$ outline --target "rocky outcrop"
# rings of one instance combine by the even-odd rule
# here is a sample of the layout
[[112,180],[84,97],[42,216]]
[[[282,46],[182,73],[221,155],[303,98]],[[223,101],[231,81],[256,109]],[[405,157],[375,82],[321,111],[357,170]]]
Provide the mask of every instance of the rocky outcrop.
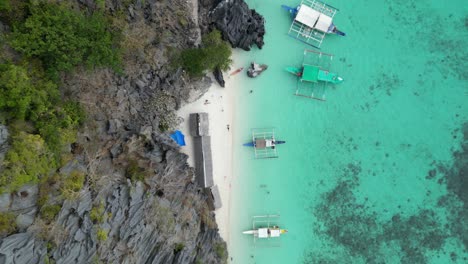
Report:
[[233,48],[241,48],[247,51],[249,51],[252,45],[257,45],[257,47],[261,49],[264,44],[263,37],[265,33],[264,18],[254,10],[249,8],[247,4],[242,0],[222,0],[209,14],[210,21],[216,28],[222,32],[223,38],[230,42]]
[[[62,80],[63,92],[81,103],[87,110],[87,121],[78,135],[78,139],[70,148],[71,160],[63,165],[57,172],[64,176],[76,171],[86,175],[85,185],[77,195],[64,200],[49,194],[49,203],[62,205],[58,215],[50,222],[42,219],[40,206],[37,201],[37,186],[28,186],[27,196],[23,189],[12,195],[0,195],[0,211],[14,212],[19,232],[0,239],[0,263],[45,263],[46,259],[59,263],[225,263],[227,255],[219,255],[219,249],[225,249],[226,243],[219,237],[214,215],[208,208],[206,195],[194,182],[193,169],[187,165],[187,157],[179,152],[179,147],[169,136],[170,125],[182,121],[175,114],[175,110],[201,97],[213,82],[207,77],[195,80],[188,78],[182,69],[170,66],[170,50],[193,47],[199,34],[191,17],[190,4],[183,0],[165,1],[138,1],[125,8],[127,27],[134,30],[149,29],[142,36],[157,32],[153,39],[135,41],[144,42],[144,57],[133,57],[137,52],[128,55],[128,61],[136,60],[135,67],[127,66],[125,74],[116,74],[109,70],[83,71],[68,75]],[[106,9],[115,10],[122,5],[121,1],[106,1]],[[81,5],[93,6],[94,1],[80,1]],[[125,32],[127,38],[135,32]]]
[[2,168],[1,164],[3,164],[3,161],[6,153],[8,149],[8,141],[9,133],[7,127],[4,125],[0,124],[0,174],[2,170],[1,166]]
[[218,68],[217,67],[213,73],[213,75],[220,86],[224,88],[225,86],[225,82],[224,80],[222,71]]

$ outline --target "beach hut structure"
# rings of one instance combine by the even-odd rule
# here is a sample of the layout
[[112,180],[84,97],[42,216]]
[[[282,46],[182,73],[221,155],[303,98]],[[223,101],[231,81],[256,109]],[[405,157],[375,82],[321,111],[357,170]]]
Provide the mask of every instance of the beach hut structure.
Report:
[[205,188],[205,192],[208,198],[208,205],[211,211],[212,210],[216,210],[222,207],[221,199],[218,187],[217,185],[214,186],[209,188]]
[[200,187],[206,188],[213,186],[213,168],[212,163],[211,142],[211,138],[209,135],[209,126],[208,113],[194,113],[189,115],[190,129],[190,133],[193,137],[195,168],[196,180]]
[[211,138],[209,134],[209,118],[208,113],[202,113],[193,113],[189,115],[189,120],[190,133],[193,139],[195,166],[195,179],[198,185],[203,188],[208,197],[209,206],[211,210],[215,210],[221,207],[221,201],[218,188],[214,186],[213,173],[213,166],[211,144]]
[[345,34],[337,29],[333,23],[333,19],[338,10],[337,8],[316,0],[303,0],[299,6],[294,9],[287,7],[294,16],[294,18],[289,30],[288,35],[314,47],[319,48],[321,45],[326,34],[334,34],[344,36]]
[[190,114],[189,120],[190,128],[190,135],[194,137],[209,136],[209,118],[208,113],[200,112],[202,113],[194,113]]

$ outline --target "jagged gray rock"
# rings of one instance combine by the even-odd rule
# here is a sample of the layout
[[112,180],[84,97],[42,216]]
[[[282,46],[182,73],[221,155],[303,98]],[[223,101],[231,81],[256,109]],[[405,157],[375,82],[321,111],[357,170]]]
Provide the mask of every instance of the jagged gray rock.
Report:
[[220,2],[210,13],[210,22],[214,24],[214,26],[222,32],[223,38],[230,42],[233,48],[241,48],[247,51],[249,51],[252,45],[257,45],[257,47],[261,49],[264,44],[263,37],[265,33],[264,18],[254,10],[249,8],[247,4],[242,0],[225,0]]
[[46,254],[46,248],[45,243],[40,241],[36,240],[32,234],[28,233],[18,233],[20,234],[15,234],[1,240],[0,243],[0,263],[10,264],[37,263],[43,263],[44,258]]
[[218,68],[217,67],[213,73],[214,76],[219,85],[224,88],[225,86],[225,82],[224,80],[222,71]]
[[36,210],[32,210],[27,213],[18,215],[16,218],[16,224],[19,230],[21,231],[25,231],[29,226],[33,224],[35,217]]
[[117,133],[122,126],[122,122],[120,120],[116,119],[113,119],[108,121],[108,128],[107,133],[109,134],[113,134]]
[[5,212],[9,210],[11,202],[11,198],[9,193],[4,193],[0,194],[0,212]]
[[11,205],[10,210],[16,212],[24,212],[29,211],[34,209],[36,205],[38,196],[38,185],[36,184],[28,184],[23,186],[16,192],[12,194],[12,201]]
[[[205,195],[193,182],[193,168],[188,167],[186,155],[179,152],[179,147],[160,126],[162,118],[186,104],[195,101],[208,91],[212,81],[208,76],[197,80],[190,79],[181,68],[174,69],[169,63],[168,47],[175,49],[192,47],[201,34],[193,21],[188,3],[182,0],[166,1],[151,1],[131,3],[132,15],[129,11],[125,15],[130,25],[142,20],[151,30],[158,33],[150,43],[152,57],[138,63],[132,74],[118,75],[107,69],[97,69],[89,79],[81,76],[67,75],[63,80],[63,92],[86,105],[89,121],[80,131],[78,138],[71,151],[75,152],[72,160],[59,169],[59,173],[65,175],[78,171],[86,175],[85,185],[76,197],[66,200],[49,197],[53,204],[64,203],[55,220],[46,227],[38,214],[37,201],[19,203],[16,196],[0,196],[0,209],[11,210],[14,204],[18,214],[27,214],[35,210],[35,222],[23,233],[15,234],[0,239],[0,263],[41,263],[46,256],[57,263],[91,263],[99,261],[106,263],[194,263],[199,259],[203,264],[224,263],[225,259],[220,258],[215,251],[215,245],[226,245],[217,232],[214,214],[208,208]],[[153,105],[162,94],[167,100],[167,108],[162,110]],[[113,11],[123,4],[119,1],[106,1],[106,9]],[[84,5],[95,7],[94,1],[78,0]],[[132,175],[131,164],[135,173],[144,172],[144,175]],[[202,6],[198,14],[208,11]]]
[[8,128],[5,126],[1,124],[0,125],[0,174],[2,170],[2,166],[5,155],[8,149],[8,139],[9,135]]

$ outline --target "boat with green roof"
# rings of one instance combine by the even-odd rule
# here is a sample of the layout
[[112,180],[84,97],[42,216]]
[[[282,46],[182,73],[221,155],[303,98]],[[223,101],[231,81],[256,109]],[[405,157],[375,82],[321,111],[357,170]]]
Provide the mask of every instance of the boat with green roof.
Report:
[[[328,84],[340,84],[345,80],[336,73],[329,70],[333,55],[306,49],[304,52],[304,59],[301,67],[289,66],[284,69],[298,78],[296,93],[295,95],[307,97],[314,99],[325,101],[325,97],[323,91]],[[318,98],[317,94],[317,90],[321,90],[322,95]],[[303,91],[308,89],[310,91],[305,93]]]

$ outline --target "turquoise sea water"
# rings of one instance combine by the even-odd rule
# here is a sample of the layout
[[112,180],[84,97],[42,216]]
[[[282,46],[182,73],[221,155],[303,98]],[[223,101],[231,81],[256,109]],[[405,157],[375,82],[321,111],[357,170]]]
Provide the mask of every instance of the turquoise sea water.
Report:
[[[468,7],[464,1],[456,0],[447,3],[433,0],[409,1],[375,1],[363,0],[326,2],[341,9],[335,18],[335,24],[346,33],[347,37],[327,36],[320,51],[335,54],[331,69],[345,78],[345,82],[326,91],[326,103],[295,96],[296,79],[282,69],[287,66],[300,66],[304,49],[313,49],[287,36],[291,18],[281,9],[280,4],[297,5],[300,1],[247,0],[248,4],[266,18],[265,48],[242,53],[235,66],[247,66],[250,61],[269,64],[269,69],[256,79],[249,79],[242,74],[232,77],[241,79],[235,105],[237,109],[232,127],[234,135],[234,173],[230,219],[230,244],[229,253],[234,263],[468,263],[468,184],[468,145]],[[280,223],[290,231],[276,247],[254,244],[251,237],[240,233],[251,227],[252,215],[281,213]],[[253,150],[241,146],[251,138],[250,128],[275,127],[277,139],[286,140],[287,144],[278,146],[279,159],[255,160]]]

